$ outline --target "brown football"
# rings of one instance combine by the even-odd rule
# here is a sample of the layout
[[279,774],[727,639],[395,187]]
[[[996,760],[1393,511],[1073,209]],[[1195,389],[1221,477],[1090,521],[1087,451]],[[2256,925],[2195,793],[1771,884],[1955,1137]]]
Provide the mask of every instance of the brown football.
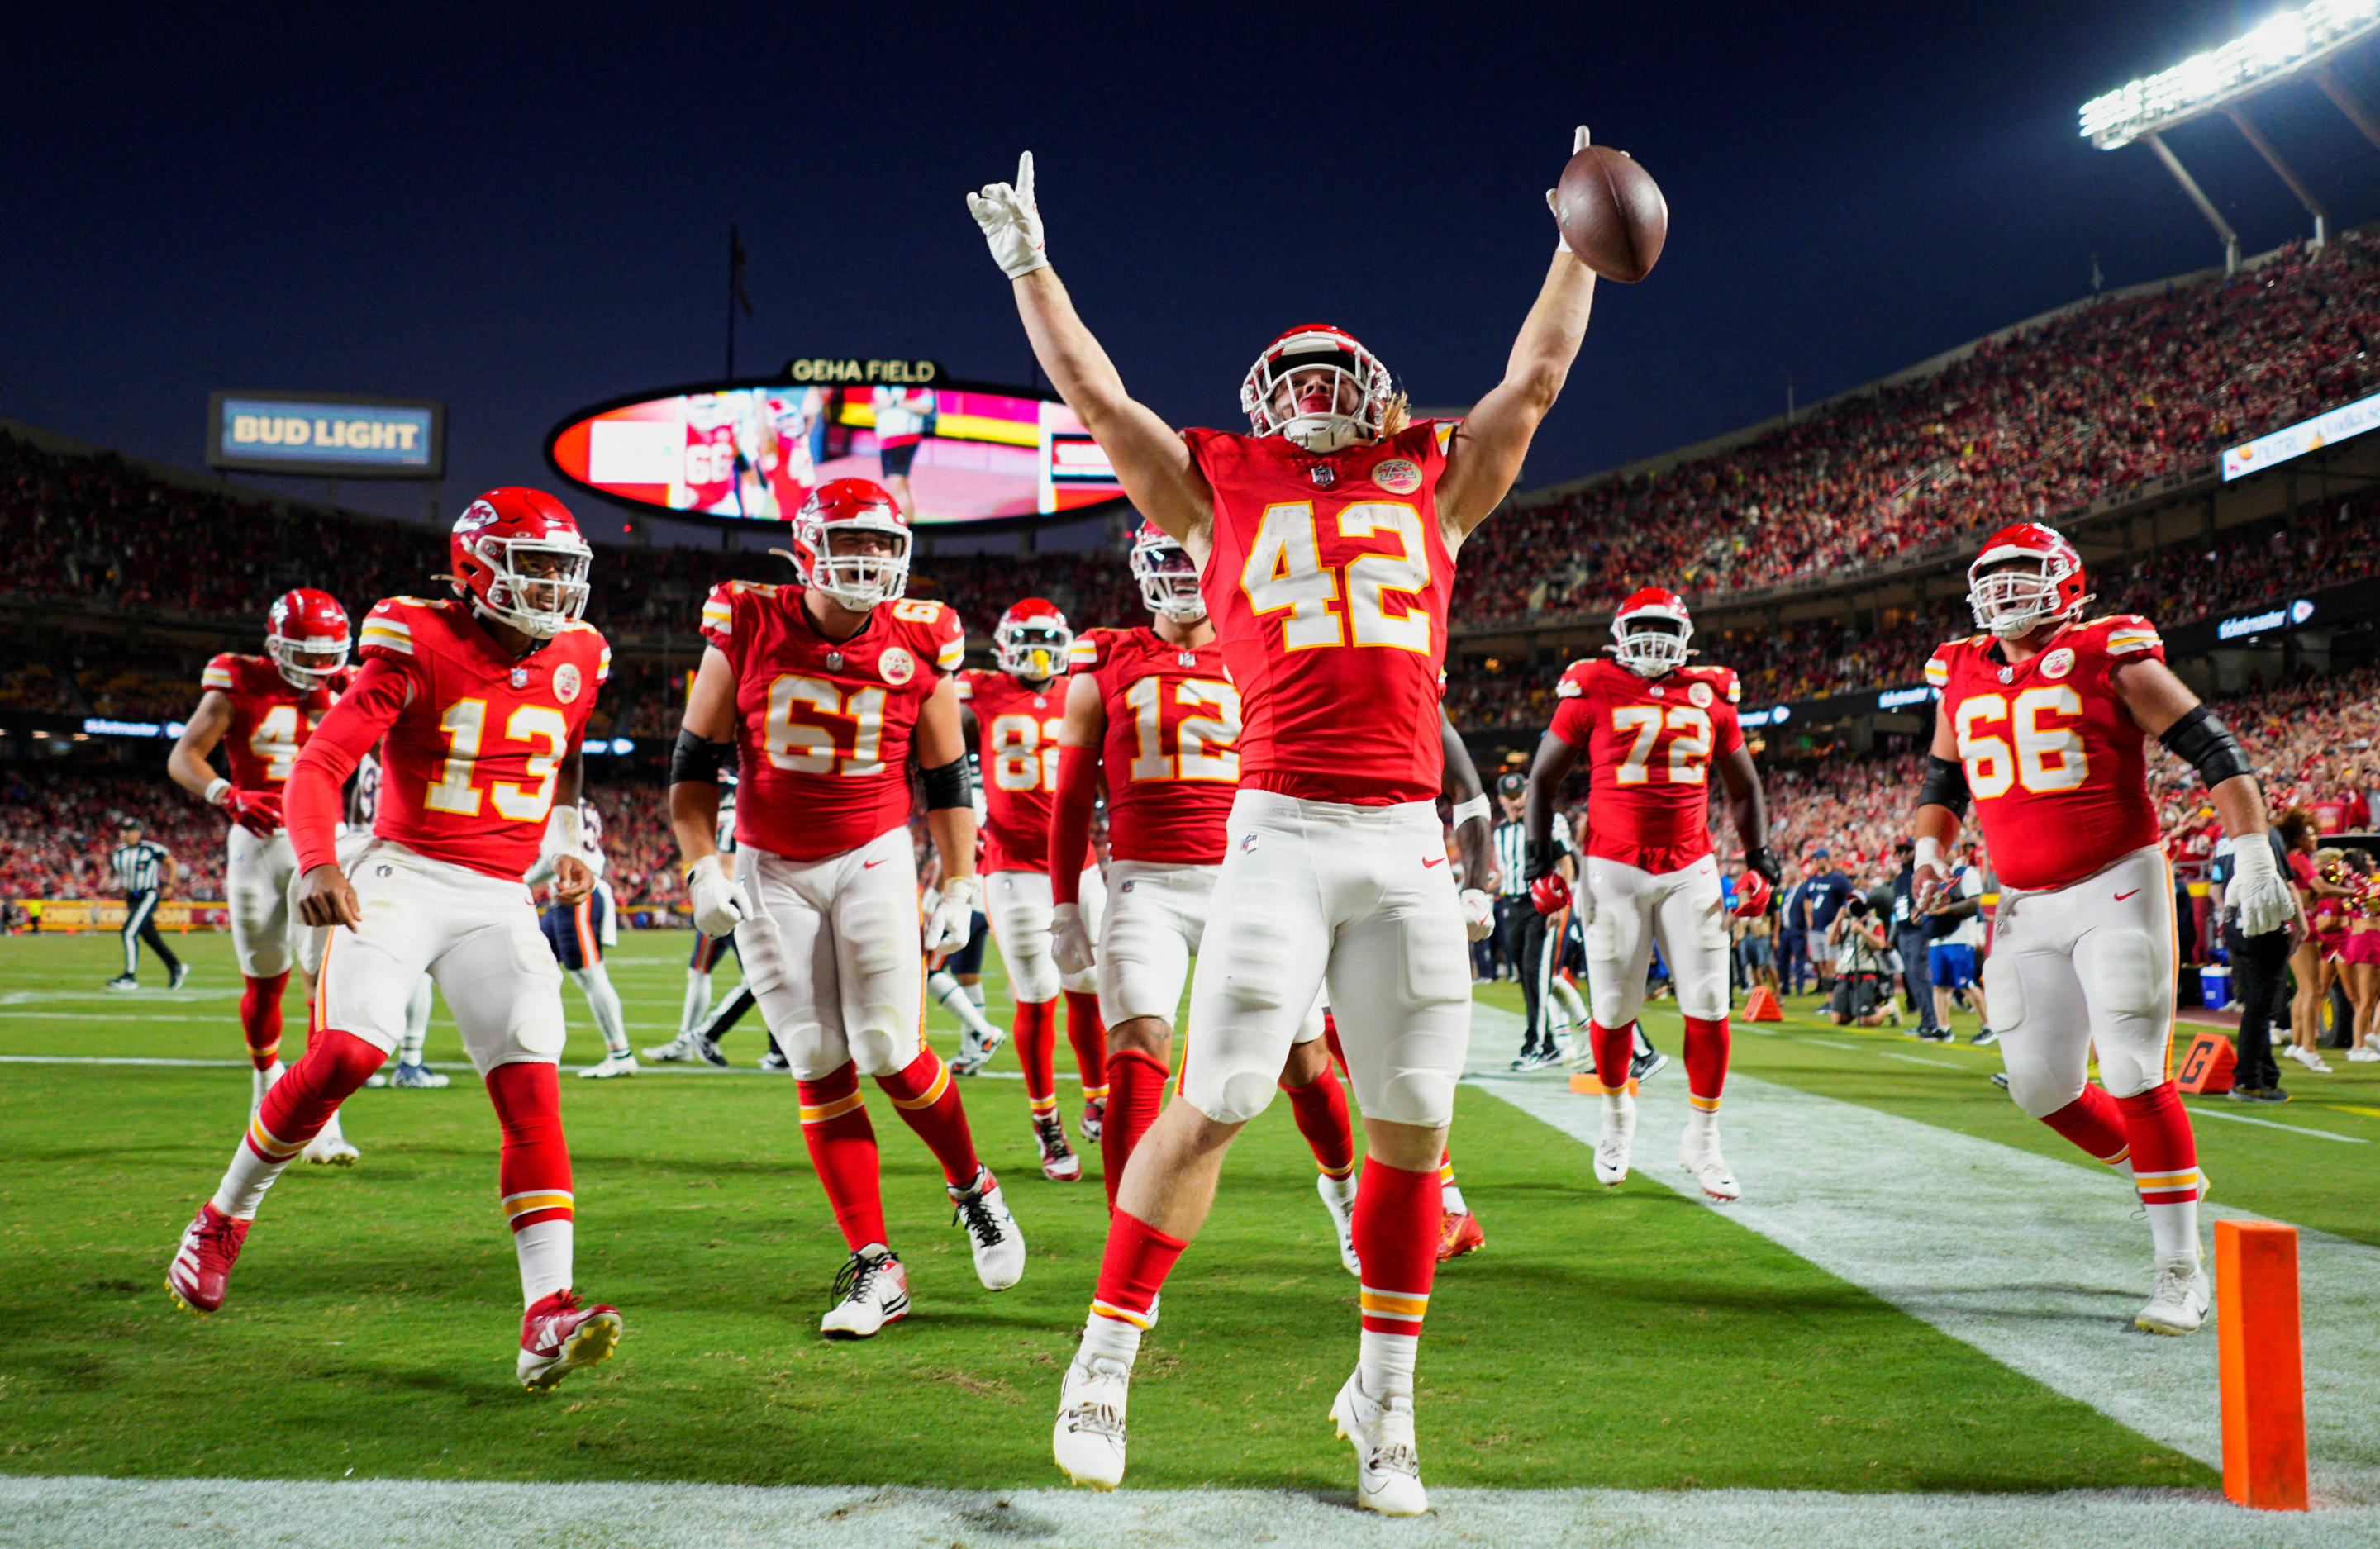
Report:
[[1602,277],[1626,284],[1641,280],[1652,270],[1662,251],[1669,225],[1666,200],[1651,176],[1627,153],[1601,146],[1591,146],[1576,153],[1563,168],[1556,191],[1555,209],[1563,240],[1574,254]]

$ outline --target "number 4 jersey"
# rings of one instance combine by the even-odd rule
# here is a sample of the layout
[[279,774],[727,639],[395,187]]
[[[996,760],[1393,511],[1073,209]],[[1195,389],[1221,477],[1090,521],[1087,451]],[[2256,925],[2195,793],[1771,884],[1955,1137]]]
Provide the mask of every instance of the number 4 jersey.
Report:
[[856,848],[906,822],[912,804],[908,769],[913,735],[923,704],[964,658],[964,626],[955,611],[937,600],[903,599],[877,606],[859,633],[843,641],[828,641],[811,624],[802,605],[803,588],[736,581],[715,587],[702,611],[701,635],[726,657],[735,673],[740,773],[736,841],[795,861],[818,860]]
[[984,872],[1047,872],[1049,827],[1056,783],[1059,732],[1063,718],[1067,682],[1062,676],[1044,683],[1039,690],[1004,672],[969,669],[957,674],[959,697],[970,707],[978,721],[985,805],[981,868]]
[[276,793],[281,790],[304,743],[334,701],[334,685],[302,691],[288,683],[271,660],[258,656],[226,653],[212,658],[202,672],[201,689],[224,693],[230,701],[232,719],[222,741],[228,756],[232,786],[242,791]]
[[2164,660],[2162,643],[2153,625],[2140,616],[2123,615],[2069,625],[2021,666],[2009,666],[1992,636],[1977,635],[1941,646],[1925,665],[1927,683],[1940,693],[1939,713],[1953,731],[1986,846],[2002,883],[2020,889],[2053,889],[2079,880],[2131,852],[2157,842],[2159,829],[2145,781],[2144,735],[2113,691],[2112,673],[2126,662]]
[[[322,765],[339,785],[378,743],[382,768],[373,832],[429,858],[517,882],[537,859],[564,759],[579,743],[610,666],[610,650],[600,633],[584,623],[570,626],[525,658],[501,648],[460,601],[395,598],[375,605],[359,629],[360,671],[298,756],[300,770]],[[335,860],[333,822],[338,811],[300,813],[293,805],[288,819],[301,869]]]
[[1241,704],[1218,642],[1189,647],[1167,643],[1148,628],[1088,630],[1075,640],[1071,659],[1074,673],[1090,676],[1099,690],[1105,717],[1101,758],[1110,814],[1110,853],[1113,859],[1164,865],[1218,865],[1225,858],[1226,827],[1240,779]]
[[1741,690],[1734,672],[1719,666],[1688,666],[1648,681],[1609,659],[1574,662],[1560,677],[1550,732],[1585,754],[1589,774],[1587,854],[1621,862],[1657,876],[1681,870],[1714,852],[1708,824],[1708,768],[1713,757],[1730,756],[1744,744],[1736,708]]

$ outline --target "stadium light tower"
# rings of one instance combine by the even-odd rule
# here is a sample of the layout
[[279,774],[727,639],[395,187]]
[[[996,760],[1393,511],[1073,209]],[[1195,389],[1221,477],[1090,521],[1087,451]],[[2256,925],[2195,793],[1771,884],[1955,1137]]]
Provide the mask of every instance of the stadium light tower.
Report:
[[2313,223],[2313,247],[2326,241],[2327,211],[2246,112],[2245,101],[2289,79],[2310,73],[2323,91],[2375,146],[2380,146],[2380,125],[2327,67],[2338,53],[2380,30],[2380,0],[2310,0],[2301,8],[2283,10],[2228,43],[2091,100],[2080,110],[2081,133],[2102,150],[2114,150],[2136,140],[2144,140],[2214,227],[2225,247],[2227,271],[2236,271],[2240,258],[2238,236],[2162,138],[2165,131],[2216,112],[2228,118],[2305,207]]

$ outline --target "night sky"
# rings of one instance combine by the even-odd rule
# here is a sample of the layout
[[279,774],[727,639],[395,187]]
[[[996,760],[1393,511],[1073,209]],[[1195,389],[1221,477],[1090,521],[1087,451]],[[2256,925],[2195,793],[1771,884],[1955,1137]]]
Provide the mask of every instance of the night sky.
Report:
[[[932,6],[717,8],[471,7],[448,22],[419,7],[219,8],[170,20],[53,6],[16,16],[0,105],[0,416],[197,468],[206,393],[225,387],[431,396],[452,405],[446,512],[494,483],[549,482],[541,438],[565,412],[624,392],[720,374],[728,224],[741,225],[758,315],[743,324],[738,366],[758,373],[798,354],[930,357],[965,379],[1020,381],[1030,361],[1022,329],[961,197],[1036,151],[1051,258],[1135,392],[1174,422],[1237,426],[1235,387],[1260,345],[1293,322],[1335,321],[1374,346],[1422,405],[1467,405],[1494,382],[1555,237],[1541,201],[1581,121],[1655,174],[1673,211],[1669,250],[1647,283],[1603,288],[1579,369],[1533,452],[1523,487],[1574,477],[1776,414],[1789,376],[1804,404],[2088,292],[2094,252],[2111,287],[2217,262],[2216,237],[2144,147],[2099,152],[2075,132],[2084,99],[2228,39],[2272,10],[2224,0],[1996,6],[1513,6],[1500,22],[1456,7],[972,7],[942,18]],[[2380,157],[2309,84],[2293,83],[2253,109],[2344,225],[2380,216]],[[2227,123],[2169,137],[2255,252],[2305,232],[2300,207]],[[419,489],[347,485],[347,504],[420,514]],[[2380,45],[2363,44],[2340,68],[2380,110]]]

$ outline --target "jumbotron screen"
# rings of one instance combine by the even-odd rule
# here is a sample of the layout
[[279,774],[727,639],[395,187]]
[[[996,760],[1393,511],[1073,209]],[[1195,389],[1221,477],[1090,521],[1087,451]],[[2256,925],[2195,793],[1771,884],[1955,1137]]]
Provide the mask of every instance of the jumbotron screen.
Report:
[[1119,499],[1123,490],[1104,453],[1062,401],[1005,390],[944,382],[877,384],[783,381],[735,382],[665,391],[584,411],[563,423],[548,439],[547,458],[563,478],[596,492],[675,514],[769,521],[790,517],[811,489],[836,478],[864,477],[905,493],[920,526],[1027,521]]

